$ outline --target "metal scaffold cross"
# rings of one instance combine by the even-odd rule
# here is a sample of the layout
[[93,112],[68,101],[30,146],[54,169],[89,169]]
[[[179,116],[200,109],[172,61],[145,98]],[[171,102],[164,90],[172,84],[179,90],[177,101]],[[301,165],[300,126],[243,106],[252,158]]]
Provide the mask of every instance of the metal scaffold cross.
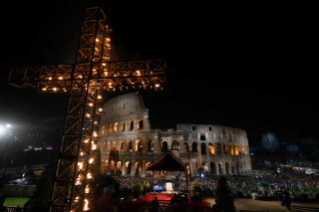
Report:
[[98,115],[102,115],[104,109],[100,107],[102,100],[101,91],[113,91],[116,89],[123,90],[139,88],[161,90],[165,82],[164,71],[166,68],[165,62],[161,60],[117,61],[112,61],[110,41],[110,36],[111,30],[108,26],[108,21],[102,9],[95,6],[95,8],[86,8],[83,22],[81,32],[75,64],[48,65],[39,67],[15,68],[11,69],[8,81],[12,85],[21,88],[33,88],[37,89],[41,92],[51,92],[56,93],[63,92],[67,92],[69,96],[67,113],[63,130],[61,146],[59,150],[59,156],[52,194],[50,211],[55,211],[76,212],[89,210],[89,182],[92,177],[91,167],[94,161],[92,153],[97,150],[98,126]]

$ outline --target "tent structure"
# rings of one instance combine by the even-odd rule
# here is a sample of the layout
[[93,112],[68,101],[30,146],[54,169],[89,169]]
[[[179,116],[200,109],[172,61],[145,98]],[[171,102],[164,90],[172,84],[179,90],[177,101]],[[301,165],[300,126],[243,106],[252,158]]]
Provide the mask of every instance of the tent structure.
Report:
[[186,186],[185,190],[188,191],[188,175],[186,165],[180,160],[176,157],[170,152],[167,152],[167,153],[161,156],[157,159],[156,159],[152,165],[147,168],[147,171],[176,171],[185,172],[185,176],[186,182],[185,184]]

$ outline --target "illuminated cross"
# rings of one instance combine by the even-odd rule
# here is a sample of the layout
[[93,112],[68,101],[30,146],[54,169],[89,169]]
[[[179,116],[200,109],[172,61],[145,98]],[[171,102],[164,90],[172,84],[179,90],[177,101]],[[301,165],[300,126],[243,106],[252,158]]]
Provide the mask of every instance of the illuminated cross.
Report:
[[81,34],[75,64],[69,64],[35,67],[29,67],[21,69],[11,69],[8,81],[12,85],[21,88],[33,88],[37,89],[41,92],[68,92],[69,96],[67,113],[64,126],[62,139],[57,167],[51,199],[51,207],[50,211],[58,211],[73,212],[89,210],[89,203],[88,194],[90,190],[88,182],[93,177],[89,166],[94,163],[92,153],[97,150],[98,127],[98,119],[97,115],[102,115],[104,109],[100,107],[102,100],[101,91],[115,91],[115,89],[124,90],[131,88],[135,89],[139,88],[161,90],[165,80],[164,76],[165,64],[163,60],[118,61],[113,61],[110,52],[110,36],[111,30],[108,26],[108,22],[102,8],[87,8],[81,30]]

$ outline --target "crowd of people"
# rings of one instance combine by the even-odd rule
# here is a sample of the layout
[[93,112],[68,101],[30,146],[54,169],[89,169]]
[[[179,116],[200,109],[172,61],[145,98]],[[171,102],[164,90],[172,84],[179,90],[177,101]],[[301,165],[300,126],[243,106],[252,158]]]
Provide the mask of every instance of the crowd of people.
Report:
[[[231,176],[227,177],[229,185],[232,187],[250,186],[255,184],[262,184],[263,187],[273,187],[275,188],[284,187],[297,188],[295,187],[319,188],[319,176],[312,175],[308,175],[303,172],[300,172],[296,170],[286,170],[288,171],[269,175],[251,176]],[[160,181],[157,179],[152,179],[138,178],[123,176],[115,176],[114,179],[120,181],[120,189],[125,187],[129,189],[136,183],[143,183],[145,180],[149,181],[151,186],[159,184]],[[209,188],[214,190],[217,186],[218,178],[198,178],[188,181],[188,187],[192,182],[196,182],[203,188]],[[173,181],[174,186],[175,190],[185,190],[185,180],[179,179]]]

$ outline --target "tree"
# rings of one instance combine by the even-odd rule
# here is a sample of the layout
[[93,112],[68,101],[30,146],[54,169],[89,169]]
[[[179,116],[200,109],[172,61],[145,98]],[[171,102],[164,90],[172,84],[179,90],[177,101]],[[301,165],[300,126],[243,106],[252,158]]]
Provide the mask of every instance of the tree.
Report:
[[292,155],[299,152],[300,150],[298,146],[294,144],[289,144],[291,145],[287,145],[286,150],[287,148],[287,151],[291,153],[291,158],[292,156]]
[[215,203],[216,201],[217,208],[219,212],[235,212],[236,210],[236,208],[234,204],[234,200],[232,196],[231,195],[231,190],[227,182],[227,179],[223,176],[219,178],[217,187],[216,192],[216,198]]
[[33,212],[44,211],[49,211],[51,193],[52,191],[52,171],[49,169],[45,169],[42,173],[42,174],[36,187],[36,190],[31,198],[27,204],[27,211]]
[[279,146],[279,144],[275,135],[276,134],[274,134],[270,132],[269,132],[267,133],[266,133],[262,135],[262,139],[261,142],[264,147],[270,151],[270,155],[273,152],[276,157],[275,150],[276,152],[276,150]]

